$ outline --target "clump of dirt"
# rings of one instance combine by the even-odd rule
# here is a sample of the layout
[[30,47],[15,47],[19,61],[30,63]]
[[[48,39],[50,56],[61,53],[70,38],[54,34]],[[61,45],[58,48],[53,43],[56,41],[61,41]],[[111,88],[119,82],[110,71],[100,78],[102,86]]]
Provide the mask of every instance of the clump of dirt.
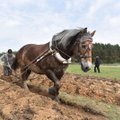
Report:
[[[88,76],[84,76],[76,74],[72,74],[66,73],[62,79],[61,82],[62,86],[60,90],[60,91],[67,92],[69,94],[73,94],[81,95],[93,98],[104,102],[113,104],[120,105],[120,82],[115,81],[113,80],[102,78],[92,77]],[[48,87],[52,86],[53,83],[45,76],[38,75],[35,80],[34,78],[32,81],[32,82],[35,86],[36,84],[41,86],[42,85],[46,87]]]
[[94,98],[98,100],[104,101],[104,102],[113,104],[120,105],[120,83],[118,82],[113,81],[115,80],[109,80],[102,78],[91,77],[87,76],[88,77],[72,74],[67,74],[64,76],[64,80],[62,81],[62,85],[63,85],[61,90],[66,91],[71,94],[76,94],[90,97]]
[[11,83],[9,83],[0,79],[0,114],[1,120],[75,120],[73,119],[80,120],[99,120],[103,119],[103,120],[107,119],[102,116],[98,115],[97,116],[88,112],[88,113],[83,110],[84,109],[77,108],[73,106],[70,106],[63,104],[58,103],[52,100],[51,98],[47,97],[27,91],[16,85]]
[[[16,84],[15,80],[17,81],[15,77],[13,76],[7,77],[3,76],[1,71],[0,88],[0,119],[3,120],[106,120],[105,116],[97,115],[88,112],[81,108],[78,108],[74,106],[71,106],[59,103],[53,100],[49,97],[39,94],[39,91],[36,93],[30,91],[26,91]],[[120,97],[119,99],[120,93],[120,83],[107,80],[103,80],[102,78],[88,77],[90,76],[84,77],[80,75],[66,73],[62,79],[61,82],[62,86],[60,90],[74,95],[75,94],[92,97],[93,98],[109,103],[120,105]],[[30,76],[31,82],[31,84],[35,86],[43,86],[47,88],[51,87],[53,84],[46,76],[42,75],[33,74]]]

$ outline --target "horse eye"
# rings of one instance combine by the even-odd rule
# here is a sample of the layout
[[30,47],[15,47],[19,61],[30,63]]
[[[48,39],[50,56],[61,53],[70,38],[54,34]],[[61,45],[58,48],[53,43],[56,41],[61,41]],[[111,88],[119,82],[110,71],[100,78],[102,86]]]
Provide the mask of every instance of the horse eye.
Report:
[[86,46],[87,45],[82,45],[82,49],[83,47],[85,50]]

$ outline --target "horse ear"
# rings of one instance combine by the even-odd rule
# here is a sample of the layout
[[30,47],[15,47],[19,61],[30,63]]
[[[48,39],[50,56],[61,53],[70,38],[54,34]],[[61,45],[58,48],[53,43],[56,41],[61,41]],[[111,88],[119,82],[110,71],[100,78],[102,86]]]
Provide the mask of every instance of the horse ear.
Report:
[[95,29],[91,34],[92,38],[93,37],[96,31]]
[[87,32],[87,28],[87,27],[83,29],[85,30],[83,30],[85,34]]
[[86,33],[87,31],[87,27],[83,29],[79,32],[82,34]]

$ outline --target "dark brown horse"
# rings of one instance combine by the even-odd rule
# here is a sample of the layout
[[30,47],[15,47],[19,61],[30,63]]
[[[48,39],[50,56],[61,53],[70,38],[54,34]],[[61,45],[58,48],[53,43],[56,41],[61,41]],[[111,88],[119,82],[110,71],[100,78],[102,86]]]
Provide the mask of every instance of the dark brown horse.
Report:
[[45,74],[54,84],[54,86],[53,87],[49,89],[49,93],[55,96],[56,99],[58,95],[60,87],[60,80],[61,78],[64,74],[64,72],[68,66],[72,57],[75,58],[76,58],[80,61],[81,65],[81,69],[85,72],[86,72],[91,69],[90,68],[92,64],[92,38],[95,32],[96,31],[91,32],[93,33],[87,32],[87,28],[79,28],[81,29],[77,29],[65,30],[53,36],[53,37],[52,41],[42,45],[29,44],[24,46],[17,52],[15,60],[12,66],[13,70],[15,70],[18,68],[20,68],[21,72],[21,77],[25,87],[27,87],[26,81],[31,72],[32,71],[38,74]]

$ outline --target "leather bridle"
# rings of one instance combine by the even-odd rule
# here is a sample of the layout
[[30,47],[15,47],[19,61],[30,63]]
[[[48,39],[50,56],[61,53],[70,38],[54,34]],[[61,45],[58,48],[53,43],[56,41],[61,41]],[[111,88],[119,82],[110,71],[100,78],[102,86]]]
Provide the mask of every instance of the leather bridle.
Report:
[[[79,61],[81,61],[82,58],[86,59],[87,58],[91,58],[93,56],[89,55],[91,56],[85,54],[89,51],[87,50],[90,50],[92,49],[92,42],[91,44],[92,40],[86,40],[91,42],[90,43],[86,45],[87,44],[83,44],[82,41],[81,43],[79,39],[76,43],[78,48],[78,54],[77,52],[78,55],[77,56]],[[84,53],[81,53],[82,49],[84,49]],[[83,47],[85,48],[82,48]]]

